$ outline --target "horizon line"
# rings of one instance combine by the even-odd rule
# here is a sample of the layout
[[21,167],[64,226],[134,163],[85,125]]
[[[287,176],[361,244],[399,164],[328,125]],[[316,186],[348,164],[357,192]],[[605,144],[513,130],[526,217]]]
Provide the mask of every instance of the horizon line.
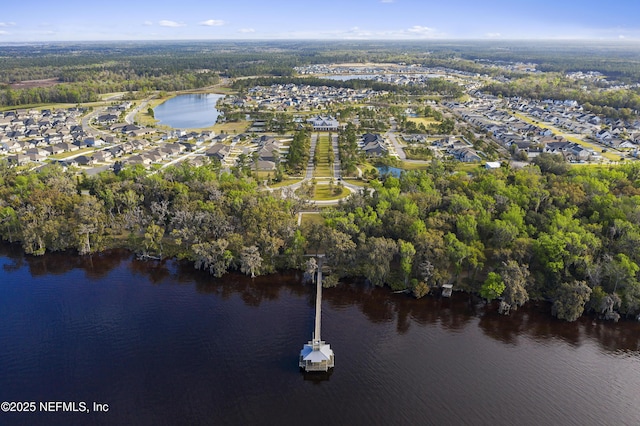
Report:
[[580,37],[532,38],[504,38],[500,37],[490,38],[455,38],[404,38],[400,39],[376,38],[257,38],[253,39],[247,38],[228,38],[206,39],[199,38],[177,39],[95,39],[73,40],[8,40],[4,41],[0,40],[0,46],[10,44],[30,44],[34,43],[43,44],[68,43],[120,43],[143,42],[260,42],[369,42],[384,42],[388,43],[409,42],[426,42],[430,43],[447,42],[565,42],[569,41],[574,42],[603,42],[626,43],[637,43],[640,48],[640,39],[630,38],[584,38]]

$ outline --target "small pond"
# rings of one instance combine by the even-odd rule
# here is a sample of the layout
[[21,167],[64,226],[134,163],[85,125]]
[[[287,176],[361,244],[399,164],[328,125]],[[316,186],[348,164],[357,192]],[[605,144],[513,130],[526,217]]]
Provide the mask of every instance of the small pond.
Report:
[[196,128],[203,128],[213,126],[216,122],[221,112],[216,109],[216,103],[225,95],[215,94],[186,94],[176,96],[157,106],[154,110],[155,118],[163,125],[167,125],[173,128],[183,129]]

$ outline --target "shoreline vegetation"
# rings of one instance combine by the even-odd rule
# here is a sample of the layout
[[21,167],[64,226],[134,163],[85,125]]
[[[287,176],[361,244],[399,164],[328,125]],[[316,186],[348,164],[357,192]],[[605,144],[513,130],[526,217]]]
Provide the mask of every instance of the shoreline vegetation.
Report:
[[530,300],[551,300],[553,315],[573,322],[587,310],[609,319],[636,316],[640,310],[639,255],[636,249],[640,241],[640,165],[633,164],[589,170],[569,167],[543,155],[538,164],[519,169],[485,170],[480,167],[470,173],[450,173],[439,160],[433,160],[428,171],[405,171],[400,177],[384,176],[369,183],[373,191],[352,195],[341,204],[320,211],[321,219],[298,225],[298,213],[307,207],[301,199],[283,198],[279,191],[261,191],[252,176],[222,172],[216,165],[198,166],[179,164],[152,174],[140,167],[126,167],[117,174],[109,171],[92,177],[78,175],[51,164],[36,172],[21,172],[2,163],[0,169],[0,238],[20,243],[25,253],[38,256],[48,251],[76,250],[80,256],[112,248],[126,248],[144,258],[181,258],[219,278],[232,269],[253,276],[291,268],[305,271],[307,256],[324,253],[326,268],[325,286],[335,286],[345,277],[364,277],[375,285],[409,292],[418,298],[438,291],[443,284],[454,284],[455,289],[477,294],[488,301],[499,300],[501,312],[508,313]]

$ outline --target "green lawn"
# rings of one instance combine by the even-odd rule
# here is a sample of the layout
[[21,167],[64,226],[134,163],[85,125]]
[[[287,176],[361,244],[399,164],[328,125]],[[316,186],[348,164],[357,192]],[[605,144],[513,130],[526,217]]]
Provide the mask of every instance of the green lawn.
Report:
[[134,119],[138,124],[139,126],[146,127],[152,127],[157,125],[158,124],[158,120],[151,116],[146,110],[142,111],[141,111],[136,114]]
[[401,168],[405,170],[427,170],[430,166],[430,162],[420,163],[407,162],[401,161],[399,168]]
[[317,165],[314,171],[314,177],[318,178],[323,177],[333,177],[333,173],[332,168],[329,164],[328,159],[328,155],[331,149],[331,145],[328,134],[321,134],[318,139],[318,148],[317,152],[318,157]]
[[460,162],[455,167],[456,171],[461,172],[471,172],[476,170],[480,167],[482,167],[482,165],[478,163],[466,163]]
[[95,148],[85,148],[72,152],[66,152],[49,156],[48,158],[55,159],[59,160],[68,158],[78,156],[82,154],[91,153],[95,151]]
[[368,186],[368,182],[364,181],[365,180],[360,180],[352,178],[343,178],[343,179],[345,182],[355,186],[364,187]]
[[350,194],[349,190],[343,188],[342,194],[338,195],[334,195],[332,191],[330,190],[329,185],[316,185],[315,195],[311,200],[318,201],[324,201],[341,199]]
[[323,164],[319,163],[316,167],[314,171],[314,177],[318,178],[322,178],[331,177],[332,175],[331,169],[327,163]]

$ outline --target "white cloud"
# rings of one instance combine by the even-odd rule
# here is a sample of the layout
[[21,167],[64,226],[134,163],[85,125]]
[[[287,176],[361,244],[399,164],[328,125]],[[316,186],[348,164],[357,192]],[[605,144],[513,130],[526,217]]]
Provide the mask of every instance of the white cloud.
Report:
[[210,20],[204,21],[199,23],[199,25],[204,26],[222,26],[226,23],[222,20],[208,19]]
[[406,30],[408,31],[407,32],[411,34],[422,35],[431,35],[435,33],[435,29],[428,27],[417,25],[416,25]]
[[173,28],[186,26],[185,25],[185,24],[169,20],[161,20],[160,22],[159,20],[159,25],[165,27],[169,27]]
[[147,20],[145,21],[144,21],[143,25],[146,26],[152,26],[153,24],[154,23],[148,20]]
[[488,38],[498,38],[502,37],[502,34],[497,32],[493,33],[487,33],[485,36]]
[[294,31],[286,33],[277,33],[265,34],[265,38],[286,39],[324,39],[367,40],[404,40],[427,39],[442,39],[450,36],[434,28],[422,26],[414,26],[407,29],[371,30],[358,27],[353,27],[347,30],[309,31]]
[[0,35],[5,35],[9,34],[9,32],[1,30],[0,31]]
[[251,28],[243,28],[238,30],[240,33],[244,33],[246,34],[251,33],[255,33],[256,31],[255,29]]
[[0,27],[9,27],[14,26],[17,24],[14,22],[0,22]]
[[395,3],[395,0],[380,0],[380,3],[387,3],[387,4],[391,3]]

